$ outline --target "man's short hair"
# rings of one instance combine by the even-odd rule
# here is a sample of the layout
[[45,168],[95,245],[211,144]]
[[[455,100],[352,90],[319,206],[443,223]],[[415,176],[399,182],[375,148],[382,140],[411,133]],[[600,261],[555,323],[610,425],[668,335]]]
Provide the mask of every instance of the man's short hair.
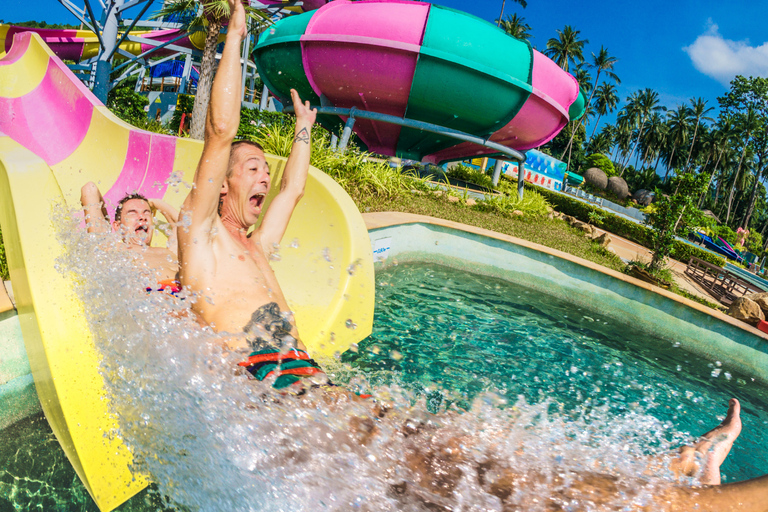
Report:
[[264,152],[263,148],[259,143],[249,140],[237,140],[232,143],[231,147],[229,160],[226,174],[226,178],[230,178],[233,173],[233,166],[235,162],[235,158],[238,148],[243,146],[248,145],[257,149]]
[[122,213],[122,210],[125,203],[130,200],[137,199],[145,201],[149,206],[149,200],[142,195],[137,193],[128,194],[123,198],[119,201],[115,211],[115,222],[120,222]]

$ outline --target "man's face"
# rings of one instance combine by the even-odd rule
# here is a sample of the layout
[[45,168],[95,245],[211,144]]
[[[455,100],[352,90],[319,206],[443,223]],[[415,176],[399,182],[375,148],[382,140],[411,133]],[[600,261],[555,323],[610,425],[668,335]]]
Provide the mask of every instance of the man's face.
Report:
[[146,245],[150,245],[154,231],[154,227],[152,213],[149,204],[145,201],[141,199],[130,199],[123,204],[120,221],[113,222],[113,229],[123,232],[125,242]]
[[222,216],[235,220],[245,228],[249,227],[257,222],[270,186],[270,171],[264,153],[259,149],[249,145],[243,145],[237,148],[233,159],[232,174],[226,180],[223,192],[225,194],[221,212]]

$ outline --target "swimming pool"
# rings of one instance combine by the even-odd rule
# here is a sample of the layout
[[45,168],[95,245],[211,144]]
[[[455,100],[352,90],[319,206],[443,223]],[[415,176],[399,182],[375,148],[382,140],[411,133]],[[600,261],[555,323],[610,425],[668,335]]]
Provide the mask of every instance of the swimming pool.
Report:
[[[672,342],[655,337],[603,317],[598,312],[572,305],[532,289],[501,280],[433,264],[405,263],[380,270],[377,275],[377,295],[374,334],[342,358],[348,365],[341,380],[367,375],[371,387],[396,384],[413,391],[413,398],[425,397],[431,410],[444,409],[452,404],[465,409],[488,389],[497,392],[499,406],[506,407],[519,401],[521,395],[529,404],[545,403],[552,414],[567,421],[585,418],[607,430],[603,436],[632,437],[628,429],[636,428],[637,439],[626,439],[630,443],[649,443],[636,449],[651,452],[666,444],[673,445],[711,428],[723,414],[728,398],[735,396],[742,400],[745,429],[722,469],[725,481],[740,480],[768,472],[763,431],[768,423],[768,415],[764,412],[768,391],[727,366],[692,355]],[[24,508],[60,509],[93,511],[97,509],[75,475],[41,415],[35,415],[5,430],[0,437],[0,490],[0,506],[13,503]],[[140,512],[159,509],[145,491],[121,507],[120,511]],[[609,417],[622,417],[619,434],[612,432]],[[653,434],[642,429],[651,427],[659,430]]]

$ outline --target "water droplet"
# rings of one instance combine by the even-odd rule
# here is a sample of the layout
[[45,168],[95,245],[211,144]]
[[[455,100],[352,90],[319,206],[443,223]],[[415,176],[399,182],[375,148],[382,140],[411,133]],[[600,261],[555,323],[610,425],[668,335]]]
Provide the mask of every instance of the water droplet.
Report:
[[345,323],[345,326],[350,329],[352,330],[356,329],[357,325],[357,324],[352,321],[351,319],[347,319]]

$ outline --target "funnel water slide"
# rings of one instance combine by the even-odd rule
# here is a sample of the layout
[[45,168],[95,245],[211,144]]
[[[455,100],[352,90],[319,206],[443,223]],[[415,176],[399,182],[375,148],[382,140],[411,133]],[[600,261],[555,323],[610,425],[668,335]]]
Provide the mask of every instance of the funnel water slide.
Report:
[[[185,187],[169,187],[168,182],[191,181],[203,146],[199,141],[149,133],[134,128],[112,115],[34,33],[16,34],[11,49],[0,61],[0,220],[23,336],[37,390],[45,415],[75,470],[101,510],[110,511],[146,486],[146,480],[129,472],[131,456],[118,438],[104,436],[117,425],[103,398],[103,380],[98,371],[98,356],[88,330],[82,305],[76,297],[71,279],[55,270],[56,259],[64,250],[57,241],[51,215],[55,208],[78,209],[80,188],[88,180],[99,184],[110,207],[127,193],[135,191],[179,206],[187,193]],[[312,167],[304,196],[285,234],[286,240],[299,240],[298,247],[281,251],[282,260],[274,263],[275,271],[295,316],[300,334],[316,358],[326,360],[371,333],[374,301],[373,260],[366,228],[352,200],[331,178]],[[286,159],[268,156],[277,192]],[[344,325],[350,318],[359,326],[353,331]],[[358,266],[353,274],[346,270],[352,263]],[[330,266],[325,257],[329,255],[334,259]]]
[[[579,117],[584,111],[584,98],[575,79],[527,43],[511,37],[490,23],[462,12],[422,2],[398,0],[372,0],[361,2],[336,0],[315,11],[281,20],[263,34],[252,54],[260,74],[271,92],[284,102],[288,100],[290,88],[295,88],[316,105],[364,110],[427,123],[471,134],[519,150],[527,150],[548,142],[571,120]],[[367,150],[382,154],[436,162],[494,153],[493,149],[412,128],[357,118],[353,128]],[[336,130],[346,119],[325,115],[320,121],[329,129]]]

